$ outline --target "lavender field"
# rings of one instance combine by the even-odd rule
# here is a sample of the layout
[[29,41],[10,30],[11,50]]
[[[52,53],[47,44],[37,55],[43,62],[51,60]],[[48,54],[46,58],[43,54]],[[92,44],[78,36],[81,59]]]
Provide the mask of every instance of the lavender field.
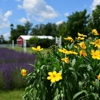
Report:
[[34,70],[34,68],[28,64],[33,64],[35,60],[36,56],[35,54],[31,54],[20,52],[15,51],[10,49],[4,48],[0,48],[0,89],[5,90],[17,89],[26,87],[27,85],[27,83],[24,77],[22,76],[21,76],[20,72],[22,68],[23,70],[23,68],[27,70],[27,74],[28,73]]

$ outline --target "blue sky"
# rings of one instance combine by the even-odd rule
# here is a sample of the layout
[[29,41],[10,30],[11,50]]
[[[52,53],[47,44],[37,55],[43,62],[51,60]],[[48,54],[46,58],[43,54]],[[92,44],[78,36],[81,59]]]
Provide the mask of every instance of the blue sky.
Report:
[[0,35],[3,35],[6,40],[7,40],[10,35],[10,24],[12,23],[14,24],[14,28],[16,28],[16,25],[21,24],[19,25],[24,25],[24,24],[27,20],[33,23],[33,27],[37,24],[43,23],[44,24],[48,23],[49,22],[58,24],[64,21],[67,21],[67,17],[66,16],[70,15],[76,11],[84,11],[82,10],[87,9],[87,11],[90,15],[93,9],[95,9],[95,6],[99,4],[100,4],[100,0],[0,0]]

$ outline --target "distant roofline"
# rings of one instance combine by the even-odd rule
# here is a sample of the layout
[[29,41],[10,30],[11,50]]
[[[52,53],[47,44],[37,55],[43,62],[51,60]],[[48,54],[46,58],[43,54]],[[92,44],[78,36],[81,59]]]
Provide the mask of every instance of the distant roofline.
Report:
[[[46,35],[41,36],[31,35],[20,35],[18,38],[20,37],[24,39],[24,40],[28,40],[33,37],[35,36],[41,39],[46,39],[44,38],[53,39],[55,38],[52,36],[44,36]],[[18,39],[17,40],[18,42]]]

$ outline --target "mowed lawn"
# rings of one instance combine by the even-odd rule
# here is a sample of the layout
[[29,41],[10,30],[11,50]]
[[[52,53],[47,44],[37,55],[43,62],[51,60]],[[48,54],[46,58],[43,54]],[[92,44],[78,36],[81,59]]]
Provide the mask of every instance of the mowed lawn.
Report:
[[[15,50],[20,52],[24,52],[24,48],[19,46],[16,46],[13,48],[10,46],[8,47],[7,48]],[[27,53],[31,53],[31,54],[35,52],[32,50],[32,47],[27,47],[26,50]],[[43,51],[40,52],[45,53],[49,52],[47,51],[51,51],[51,49],[50,48],[43,48]]]
[[[24,90],[13,90],[11,91],[0,91],[0,100],[22,100],[22,95],[24,94]],[[25,50],[21,47],[16,46],[15,45],[14,50],[21,52],[23,52]],[[26,48],[27,53],[32,53],[30,54],[34,53],[34,52],[31,47],[27,47],[29,48]],[[42,49],[44,50],[40,52],[44,53],[48,53],[47,52],[52,50],[48,48],[47,48],[48,49]],[[6,48],[12,49],[12,47],[8,47]]]
[[0,91],[0,100],[22,100],[22,95],[24,94],[24,90],[12,90],[14,91],[9,91],[3,92],[5,91]]

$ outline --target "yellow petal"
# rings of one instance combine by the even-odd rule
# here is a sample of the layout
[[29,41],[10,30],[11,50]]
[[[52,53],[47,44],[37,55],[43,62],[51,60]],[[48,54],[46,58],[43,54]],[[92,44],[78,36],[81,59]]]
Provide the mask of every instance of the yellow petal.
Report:
[[52,75],[52,72],[48,72],[48,75]]
[[33,50],[38,50],[34,47],[32,47]]
[[57,74],[57,72],[55,71],[53,71],[53,74]]
[[41,47],[39,46],[37,46],[37,48],[39,51]]
[[51,77],[49,76],[46,78],[49,80],[51,80]]
[[51,83],[57,82],[56,81],[53,77],[51,80]]

